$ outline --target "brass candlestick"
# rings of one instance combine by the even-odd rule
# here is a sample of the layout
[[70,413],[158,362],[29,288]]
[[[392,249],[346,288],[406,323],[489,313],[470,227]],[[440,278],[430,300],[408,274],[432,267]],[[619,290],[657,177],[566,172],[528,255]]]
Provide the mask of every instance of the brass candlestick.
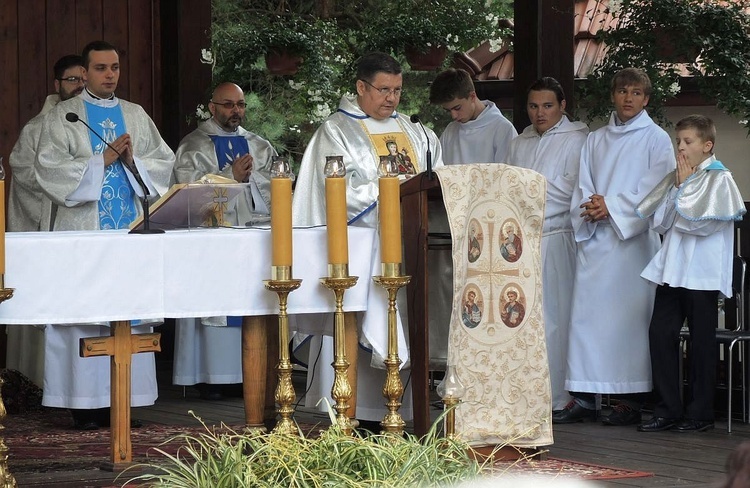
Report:
[[287,309],[288,294],[300,287],[302,279],[291,279],[292,273],[292,266],[272,266],[272,279],[263,281],[267,289],[277,293],[279,301],[278,325],[279,329],[279,362],[276,368],[278,373],[278,382],[275,392],[275,400],[278,405],[277,411],[280,418],[273,432],[293,434],[297,432],[292,417],[294,410],[292,406],[296,396],[291,378],[293,369],[291,364],[288,346],[289,340],[289,331]]
[[319,279],[322,285],[334,292],[336,304],[334,315],[334,361],[332,365],[334,369],[334,381],[331,394],[335,402],[334,407],[337,413],[336,422],[343,432],[349,435],[352,431],[352,425],[346,412],[349,408],[348,402],[352,396],[352,389],[346,374],[349,366],[346,355],[345,346],[345,336],[343,302],[344,292],[356,284],[358,277],[348,275],[348,264],[329,264],[329,277]]
[[384,361],[386,368],[386,379],[384,383],[382,392],[387,401],[386,405],[388,410],[380,424],[385,432],[403,434],[405,423],[398,411],[401,404],[400,400],[404,390],[399,371],[400,360],[398,354],[398,348],[396,296],[398,289],[409,283],[411,276],[401,276],[400,263],[382,263],[383,276],[374,276],[373,280],[388,292],[388,310],[387,315],[388,341],[387,345],[388,349],[387,357]]
[[456,366],[449,362],[443,381],[438,385],[437,390],[438,395],[442,398],[444,406],[445,414],[444,420],[445,424],[445,436],[449,439],[456,439],[455,426],[455,412],[466,390],[460,379],[456,370]]
[[[10,472],[7,463],[9,454],[9,450],[2,437],[0,437],[0,487],[5,488],[13,488],[17,487],[17,483],[14,477]],[[12,298],[14,290],[13,288],[5,288],[4,283],[4,274],[0,274],[0,303]],[[3,429],[2,423],[6,416],[6,409],[2,400],[1,392],[3,381],[0,377],[0,430]]]

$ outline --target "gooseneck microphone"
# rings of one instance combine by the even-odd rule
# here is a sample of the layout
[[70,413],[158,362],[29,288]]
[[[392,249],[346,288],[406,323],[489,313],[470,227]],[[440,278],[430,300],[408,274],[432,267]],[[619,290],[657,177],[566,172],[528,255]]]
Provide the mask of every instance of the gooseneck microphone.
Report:
[[426,171],[428,179],[432,180],[433,178],[431,154],[429,137],[426,132],[425,128],[417,114],[413,114],[409,117],[411,122],[419,125],[422,129],[427,141],[426,162]]
[[142,202],[144,216],[142,229],[133,229],[128,233],[143,234],[164,233],[164,229],[150,229],[150,211],[148,198],[150,194],[148,188],[143,181],[135,164],[129,164],[124,161],[120,152],[116,149],[87,123],[74,112],[68,112],[65,116],[66,120],[73,123],[80,122],[88,128],[91,133],[92,133],[108,147],[118,155],[123,166],[129,170],[142,190],[144,195]]

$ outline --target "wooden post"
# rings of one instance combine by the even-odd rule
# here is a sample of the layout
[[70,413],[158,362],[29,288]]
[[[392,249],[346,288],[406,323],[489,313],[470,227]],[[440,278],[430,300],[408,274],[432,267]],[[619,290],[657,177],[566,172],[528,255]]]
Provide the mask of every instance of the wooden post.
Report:
[[131,325],[129,321],[115,321],[110,325],[111,333],[110,337],[81,338],[80,343],[80,357],[111,356],[111,407],[110,411],[111,435],[111,467],[113,471],[119,471],[127,467],[132,461],[132,446],[130,433],[131,419],[130,405],[131,395],[131,376],[132,354],[147,352],[161,352],[160,333],[139,334],[131,335]]

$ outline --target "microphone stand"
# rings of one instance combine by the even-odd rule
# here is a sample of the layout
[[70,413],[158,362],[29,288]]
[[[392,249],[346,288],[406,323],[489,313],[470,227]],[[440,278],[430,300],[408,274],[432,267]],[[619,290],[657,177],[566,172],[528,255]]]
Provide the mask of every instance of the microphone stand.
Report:
[[142,191],[144,196],[141,201],[143,209],[143,228],[139,229],[133,229],[128,232],[131,234],[156,234],[166,232],[162,229],[152,229],[150,226],[150,206],[148,198],[150,193],[142,179],[134,162],[132,167],[123,161],[120,153],[88,124],[83,120],[74,112],[68,112],[65,117],[68,122],[80,122],[84,125],[100,140],[117,154],[123,166],[132,174]]

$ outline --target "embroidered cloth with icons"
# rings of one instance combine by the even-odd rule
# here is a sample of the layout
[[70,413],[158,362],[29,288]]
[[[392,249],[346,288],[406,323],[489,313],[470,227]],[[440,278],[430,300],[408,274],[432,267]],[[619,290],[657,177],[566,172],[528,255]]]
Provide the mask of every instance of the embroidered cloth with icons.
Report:
[[456,434],[472,445],[508,444],[520,447],[535,447],[552,444],[550,388],[542,305],[541,241],[546,189],[545,177],[534,171],[501,164],[461,164],[437,168],[452,237],[453,273],[453,310],[450,323],[448,363],[456,366],[457,373],[466,390],[456,414]]

